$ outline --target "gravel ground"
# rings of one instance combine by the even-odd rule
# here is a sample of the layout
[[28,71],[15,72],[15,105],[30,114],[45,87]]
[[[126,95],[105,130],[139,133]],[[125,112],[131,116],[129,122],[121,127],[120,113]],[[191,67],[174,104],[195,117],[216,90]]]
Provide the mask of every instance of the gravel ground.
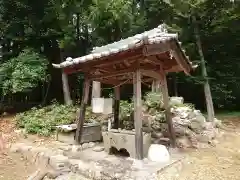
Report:
[[168,180],[239,180],[240,178],[240,138],[239,140],[240,134],[240,118],[235,118],[231,119],[226,119],[226,127],[223,131],[223,136],[217,140],[218,142],[215,147],[204,149],[193,151],[195,150],[189,150],[187,158],[184,160],[182,169],[179,173],[174,167],[170,169],[164,174],[159,176],[161,180],[161,179]]
[[[216,146],[208,149],[194,150],[187,150],[188,157],[184,161],[180,172],[176,167],[168,169],[164,174],[161,174],[160,180],[227,180],[240,180],[240,142],[239,138],[240,134],[240,117],[238,118],[233,118],[225,120],[227,129],[223,130],[224,134],[221,138],[218,139]],[[17,154],[12,154],[5,150],[5,153],[0,153],[0,180],[23,180],[37,169],[35,166],[27,162]],[[12,117],[0,120],[0,130],[4,135],[4,140],[6,144],[8,144],[15,141],[22,137],[17,137],[16,133],[14,133],[14,123],[11,122]]]
[[11,143],[16,141],[19,137],[18,138],[17,133],[14,132],[15,125],[12,121],[13,117],[9,117],[5,118],[0,118],[0,132],[3,136],[3,142],[5,146],[7,149],[4,149],[4,151],[0,151],[0,180],[23,180],[27,179],[28,175],[32,173],[36,170],[36,167],[32,164],[31,164],[26,161],[18,154],[13,154],[8,152],[8,147]]

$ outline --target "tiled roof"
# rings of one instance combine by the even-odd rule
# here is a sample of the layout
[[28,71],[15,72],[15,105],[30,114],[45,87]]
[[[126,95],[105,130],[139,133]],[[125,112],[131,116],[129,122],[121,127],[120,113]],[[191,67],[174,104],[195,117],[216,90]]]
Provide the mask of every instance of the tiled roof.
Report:
[[[54,64],[52,65],[56,68],[63,68],[74,65],[82,63],[111,55],[124,51],[136,48],[144,44],[156,44],[174,39],[177,40],[177,34],[172,34],[168,33],[166,29],[164,24],[158,26],[158,27],[148,31],[146,31],[140,34],[137,34],[133,36],[104,46],[98,47],[93,48],[92,52],[88,55],[72,59],[73,58],[67,58],[67,60],[59,64]],[[184,55],[186,54],[183,51]]]

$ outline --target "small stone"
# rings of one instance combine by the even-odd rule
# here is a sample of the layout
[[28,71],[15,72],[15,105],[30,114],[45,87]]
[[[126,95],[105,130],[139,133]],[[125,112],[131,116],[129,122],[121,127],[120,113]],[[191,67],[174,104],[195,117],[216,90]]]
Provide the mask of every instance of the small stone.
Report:
[[217,128],[221,128],[222,126],[222,121],[215,118],[214,117],[214,121],[213,122],[215,127]]
[[84,143],[83,142],[82,147],[83,150],[89,148],[89,144],[88,143]]
[[48,165],[51,154],[50,152],[40,152],[37,156],[36,163],[41,166],[45,166]]
[[72,152],[78,152],[82,150],[82,146],[80,145],[73,145],[72,148]]
[[185,149],[185,148],[189,148],[192,147],[192,143],[191,142],[188,138],[184,136],[184,137],[177,138],[176,141],[177,147]]
[[55,179],[59,176],[63,174],[59,171],[54,171],[52,170],[47,173],[47,177],[50,179]]
[[113,176],[117,179],[119,179],[124,175],[122,173],[115,173],[115,176]]
[[164,135],[160,132],[152,132],[151,134],[152,138],[162,138],[163,136]]
[[61,155],[57,155],[55,156],[51,156],[49,161],[49,165],[55,170],[68,171],[70,170],[70,165],[68,157]]
[[12,146],[10,150],[10,152],[22,152],[23,153],[28,151],[33,148],[32,147],[32,146],[25,145],[24,143],[19,143],[12,145]]
[[200,142],[207,143],[211,141],[215,138],[215,131],[213,130],[206,130],[201,133],[202,134],[197,135],[197,140]]
[[93,148],[93,151],[98,152],[104,151],[104,147],[98,146],[97,146]]
[[214,124],[211,122],[208,122],[204,123],[204,129],[207,130],[213,130],[214,128]]
[[95,146],[95,143],[93,142],[89,142],[88,144],[88,148],[91,148]]

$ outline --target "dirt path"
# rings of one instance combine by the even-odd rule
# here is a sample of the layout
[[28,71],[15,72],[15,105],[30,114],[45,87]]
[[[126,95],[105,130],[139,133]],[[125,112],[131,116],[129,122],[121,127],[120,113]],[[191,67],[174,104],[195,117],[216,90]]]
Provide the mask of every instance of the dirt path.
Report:
[[219,143],[217,143],[215,147],[208,149],[202,149],[194,152],[190,152],[187,161],[184,166],[182,171],[173,179],[182,180],[240,180],[240,118],[235,118],[231,119],[226,120],[227,130],[223,131],[224,135],[219,139],[218,138]]
[[[178,173],[174,172],[171,173],[171,178],[166,178],[163,180],[239,180],[240,178],[240,118],[233,118],[226,120],[227,129],[223,131],[224,135],[218,139],[216,146],[209,149],[193,150],[188,151],[188,158],[185,160],[182,171]],[[27,162],[17,154],[12,154],[6,151],[6,154],[0,154],[0,180],[24,180],[30,174],[36,170],[35,166]],[[7,118],[0,121],[0,132],[3,132],[5,136],[5,142],[9,143],[17,141],[20,137],[19,138],[15,132],[14,134],[14,125],[11,121],[12,118]]]
[[[23,180],[27,179],[27,176],[32,173],[36,170],[36,167],[23,159],[19,154],[15,153],[15,154],[8,152],[8,149],[5,149],[4,152],[0,152],[0,180]],[[13,117],[7,117],[9,118],[0,119],[0,131],[3,135],[4,141],[6,148],[12,143],[18,140],[21,137],[18,137],[17,133],[14,132],[15,125],[12,121]]]

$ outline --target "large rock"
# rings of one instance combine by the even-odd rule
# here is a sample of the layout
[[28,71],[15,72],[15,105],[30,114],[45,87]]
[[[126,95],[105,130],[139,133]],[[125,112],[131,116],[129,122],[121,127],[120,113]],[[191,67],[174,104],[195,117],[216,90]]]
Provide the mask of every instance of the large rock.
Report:
[[172,118],[172,122],[175,124],[177,124],[188,127],[190,125],[191,121],[188,119],[187,118],[183,119],[177,116],[176,116]]
[[183,104],[184,99],[182,98],[184,97],[170,97],[170,101],[169,102],[170,106],[174,106]]
[[57,155],[55,156],[51,156],[49,161],[49,165],[55,170],[68,171],[70,171],[70,165],[68,157],[61,155]]
[[171,111],[174,115],[179,117],[183,119],[187,118],[189,113],[193,111],[190,107],[186,106],[181,106],[183,107],[179,107],[171,108]]
[[191,130],[197,133],[203,132],[202,131],[204,128],[204,126],[206,122],[206,121],[205,117],[202,115],[197,115],[196,117],[190,120],[191,122],[189,126]]
[[199,142],[208,143],[212,141],[216,136],[216,132],[213,128],[213,130],[205,130],[199,134],[197,135],[197,139]]
[[166,147],[163,145],[156,144],[152,144],[149,148],[148,153],[148,159],[154,162],[160,162],[164,163],[169,161],[170,160],[170,156],[168,151]]

